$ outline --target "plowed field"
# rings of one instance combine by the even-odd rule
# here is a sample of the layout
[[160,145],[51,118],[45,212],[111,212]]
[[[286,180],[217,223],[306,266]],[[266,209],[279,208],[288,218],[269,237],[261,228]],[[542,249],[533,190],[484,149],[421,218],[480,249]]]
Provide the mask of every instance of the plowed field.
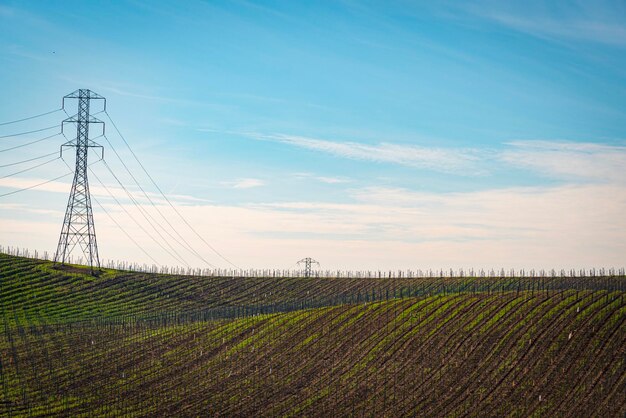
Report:
[[[294,279],[240,280],[230,283],[224,278],[166,277],[115,272],[100,278],[54,271],[48,263],[5,256],[0,257],[2,332],[0,336],[0,415],[13,416],[356,416],[585,416],[621,417],[626,416],[626,291],[614,290],[625,278],[615,278],[617,285],[572,285],[570,289],[535,286],[509,290],[492,280],[464,278],[465,290],[445,291],[435,279],[385,283],[376,279]],[[263,294],[276,303],[310,300],[311,291],[330,296],[359,294],[359,300],[324,307],[296,309],[270,314],[253,314],[247,309]],[[227,320],[175,314],[203,309],[210,303],[244,307]],[[153,321],[142,315],[164,311],[173,312]],[[415,288],[432,290],[414,297]]]

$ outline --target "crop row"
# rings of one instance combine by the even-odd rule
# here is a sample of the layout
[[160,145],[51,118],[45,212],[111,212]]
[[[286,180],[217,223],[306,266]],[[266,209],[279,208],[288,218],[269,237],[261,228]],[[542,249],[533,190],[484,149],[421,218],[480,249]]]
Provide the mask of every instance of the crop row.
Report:
[[1,376],[0,406],[15,416],[30,414],[165,416],[285,416],[374,415],[472,416],[533,415],[558,416],[624,416],[626,409],[622,391],[626,384],[626,292],[599,290],[551,290],[539,292],[467,292],[394,299],[263,315],[246,316],[231,320],[194,321],[162,325],[139,320],[119,323],[45,324],[45,320],[14,316],[6,309],[0,344]]
[[362,278],[218,277],[204,277],[135,273],[107,270],[98,277],[89,276],[83,269],[59,270],[50,262],[0,254],[0,308],[28,321],[65,322],[107,318],[111,321],[139,317],[152,317],[156,322],[171,321],[173,317],[187,319],[191,316],[201,320],[238,317],[244,315],[291,311],[298,309],[394,299],[398,298],[464,292],[473,293],[554,291],[561,289],[585,289],[626,290],[626,278],[621,276],[605,277],[475,278]]

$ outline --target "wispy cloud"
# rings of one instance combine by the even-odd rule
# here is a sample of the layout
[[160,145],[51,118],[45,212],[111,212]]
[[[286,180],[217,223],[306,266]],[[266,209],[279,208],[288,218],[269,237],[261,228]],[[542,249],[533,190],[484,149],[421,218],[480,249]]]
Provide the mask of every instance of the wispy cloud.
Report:
[[[447,259],[445,253],[435,254],[441,249],[437,243],[468,243],[463,246],[480,260],[502,257],[518,261],[535,252],[531,247],[546,248],[542,240],[551,239],[559,245],[549,246],[553,252],[542,256],[535,254],[538,260],[552,259],[556,264],[558,259],[569,259],[565,254],[591,251],[591,240],[607,252],[607,245],[601,243],[603,239],[623,249],[623,234],[626,226],[620,214],[626,207],[626,191],[621,186],[573,186],[499,189],[465,193],[421,193],[403,189],[370,188],[353,191],[355,203],[343,205],[329,204],[290,204],[291,209],[322,218],[317,225],[338,223],[362,235],[363,240],[374,238],[387,242],[428,243],[433,247],[422,249],[443,262]],[[586,244],[566,243],[567,236],[589,240]],[[612,252],[614,262],[619,261],[618,253]],[[599,250],[593,257],[603,259]],[[449,259],[465,256],[458,253]],[[532,256],[524,262],[532,263]],[[476,248],[482,248],[483,253],[477,252]],[[598,206],[599,201],[606,202]]]
[[59,215],[61,216],[65,213],[61,210],[45,209],[33,207],[29,205],[21,203],[4,203],[0,205],[0,210],[14,211],[18,211],[21,213],[25,213],[25,212],[37,214],[50,215]]
[[[9,178],[0,179],[0,187],[5,187],[13,189],[23,189],[28,188],[36,184],[47,182],[47,179],[39,178],[27,178],[11,177]],[[35,189],[41,191],[59,193],[68,193],[70,189],[71,183],[56,181],[45,183]]]
[[[402,145],[384,142],[373,145],[355,142],[342,142],[291,135],[268,135],[250,134],[254,137],[271,140],[344,158],[381,163],[397,164],[426,170],[472,176],[492,174],[508,170],[512,166],[528,170],[550,178],[571,181],[597,181],[626,183],[626,146],[617,146],[598,143],[548,140],[520,140],[505,142],[500,150],[481,148],[449,148],[427,147],[416,145]],[[308,173],[298,173],[318,180],[330,183],[344,182],[339,178],[315,176]]]
[[482,175],[487,173],[478,163],[484,156],[484,152],[469,148],[432,148],[413,145],[402,145],[385,142],[374,144],[367,144],[355,142],[343,142],[281,134],[275,135],[257,135],[256,138],[273,140],[288,144],[337,156],[351,159],[385,163],[390,163],[442,172],[453,173],[461,172],[468,175]]
[[313,254],[330,268],[336,267],[429,266],[434,267],[472,265],[531,267],[568,267],[623,263],[625,221],[622,216],[626,206],[626,188],[616,185],[569,186],[496,189],[473,192],[453,193],[432,193],[416,192],[405,189],[371,188],[352,190],[350,203],[298,201],[260,204],[242,207],[187,207],[190,218],[201,217],[204,210],[215,214],[211,219],[229,232],[224,234],[233,238],[244,260],[258,258],[259,262],[284,257],[297,259],[298,254]]
[[222,184],[235,189],[247,189],[264,186],[266,184],[263,180],[255,178],[241,178],[243,179],[238,179],[234,181],[224,182]]
[[551,4],[548,8],[544,2],[521,2],[519,7],[507,2],[478,2],[466,7],[471,13],[512,29],[538,37],[555,40],[586,41],[624,47],[626,46],[626,24],[624,20],[624,7],[622,2],[567,2]]
[[321,182],[329,184],[333,184],[346,183],[350,181],[348,180],[343,178],[333,177],[317,176],[313,178]]
[[[165,94],[153,87],[139,84],[105,80],[101,81],[87,80],[75,77],[62,76],[60,79],[75,85],[89,85],[95,90],[103,94],[108,93],[112,93],[116,95],[144,100],[150,102],[159,102],[185,106],[193,106],[216,109],[232,109],[232,106],[220,103],[216,103],[207,101],[200,101],[183,98]],[[178,126],[187,126],[190,124],[177,118],[167,117],[161,120],[162,122]]]
[[316,175],[312,173],[294,173],[293,176],[299,179],[309,179],[317,181],[328,184],[337,184],[348,183],[352,180],[344,177],[320,176]]
[[[8,178],[0,179],[0,187],[12,189],[21,189],[28,188],[36,184],[43,183],[34,190],[41,192],[59,193],[66,194],[70,192],[71,182],[56,181],[45,183],[47,180],[42,178],[33,178],[12,177]],[[130,204],[132,200],[129,197],[128,193],[120,187],[109,185],[105,188],[98,182],[92,180],[90,188],[91,195],[100,199],[112,200],[113,197],[123,204],[126,203]],[[130,186],[126,188],[130,193],[138,204],[151,205],[151,202],[157,205],[169,205],[160,193],[146,191],[146,195],[135,187]],[[209,203],[210,200],[199,198],[193,196],[180,194],[171,194],[167,197],[176,204],[181,205],[196,203]]]
[[[514,188],[455,193],[428,193],[399,188],[363,188],[349,191],[347,203],[316,201],[300,201],[246,205],[226,205],[206,204],[178,206],[179,211],[220,251],[244,262],[245,266],[274,268],[289,265],[307,254],[320,260],[325,268],[382,269],[392,268],[505,267],[575,268],[594,266],[620,266],[624,263],[626,220],[626,189],[623,185],[591,184],[573,186]],[[5,244],[52,248],[62,214],[57,214],[58,222],[51,222],[47,213],[26,222],[13,210],[13,216],[2,214],[0,236]],[[98,233],[102,258],[117,258],[149,262],[129,241],[119,239],[120,232],[116,225],[96,207]],[[162,250],[145,236],[120,207],[110,204],[106,210],[152,254],[162,254]],[[126,202],[125,208],[143,223],[139,209]],[[203,248],[202,243],[190,235],[189,242],[196,248]],[[174,227],[185,228],[173,217]],[[163,254],[163,263],[174,263]]]
[[503,162],[519,167],[532,170],[551,177],[569,180],[589,180],[621,183],[626,185],[626,146],[616,146],[592,143],[583,143],[563,141],[515,141],[507,143],[512,148],[501,153],[500,158]]

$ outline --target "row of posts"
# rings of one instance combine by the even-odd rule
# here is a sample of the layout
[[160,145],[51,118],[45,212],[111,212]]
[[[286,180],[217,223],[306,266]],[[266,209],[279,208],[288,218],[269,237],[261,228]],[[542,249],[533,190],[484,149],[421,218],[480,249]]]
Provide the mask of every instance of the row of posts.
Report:
[[[196,276],[245,278],[249,277],[262,278],[266,277],[281,278],[311,277],[320,278],[387,278],[391,279],[406,278],[420,278],[489,277],[493,278],[498,277],[589,277],[626,276],[626,268],[601,268],[548,270],[544,269],[468,269],[460,268],[456,270],[452,269],[424,270],[420,269],[410,270],[368,270],[360,271],[338,270],[314,270],[310,273],[304,269],[220,269],[198,268],[175,266],[152,265],[113,260],[107,260],[101,265],[106,268],[132,272]],[[21,257],[47,260],[52,261],[52,255],[46,251],[42,252],[0,245],[0,253]],[[70,257],[68,264],[83,265],[84,261],[82,257]]]

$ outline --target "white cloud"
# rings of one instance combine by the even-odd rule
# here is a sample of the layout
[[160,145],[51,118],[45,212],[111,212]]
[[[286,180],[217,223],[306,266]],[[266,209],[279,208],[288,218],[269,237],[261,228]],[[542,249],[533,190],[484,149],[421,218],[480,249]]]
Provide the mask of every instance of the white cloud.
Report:
[[[247,211],[244,234],[260,233],[278,250],[287,245],[302,249],[303,254],[311,252],[307,247],[315,245],[315,258],[325,260],[328,267],[383,268],[421,266],[438,267],[455,266],[564,267],[623,264],[626,251],[626,188],[618,186],[589,186],[515,188],[465,193],[416,193],[401,189],[368,188],[353,191],[355,202],[348,204],[297,202],[242,209]],[[279,252],[267,258],[280,258]],[[243,241],[257,240],[253,235]]]
[[64,211],[53,209],[45,209],[33,207],[29,205],[22,203],[2,203],[0,206],[0,210],[13,211],[18,211],[22,214],[26,213],[41,214],[55,216],[63,216]]
[[[71,187],[71,182],[54,181],[45,184],[47,180],[40,178],[30,178],[10,177],[8,178],[0,179],[0,187],[4,187],[12,189],[20,189],[27,188],[40,183],[45,183],[33,189],[34,191],[68,194]],[[92,196],[105,199],[112,199],[112,196],[122,203],[130,203],[131,199],[123,188],[109,185],[104,187],[93,177],[90,183],[90,192]],[[151,204],[150,200],[156,204],[163,204],[167,203],[161,194],[147,191],[145,196],[137,187],[125,186],[136,201],[141,204]],[[179,194],[171,194],[167,196],[170,200],[179,204],[195,202],[210,202],[210,200]]]
[[[507,142],[504,149],[499,151],[488,149],[466,148],[440,148],[382,143],[374,145],[352,142],[341,142],[288,135],[254,135],[261,138],[273,140],[304,148],[323,152],[340,157],[366,161],[390,163],[442,172],[454,173],[461,175],[481,175],[497,173],[498,170],[506,171],[510,166],[530,170],[549,177],[576,182],[593,180],[614,183],[626,183],[626,146],[617,146],[598,143],[548,140],[520,140]],[[315,176],[309,173],[300,173],[296,176],[312,178],[329,183],[340,183],[342,179],[331,177]]]
[[[8,178],[0,179],[0,187],[5,187],[15,189],[27,188],[37,184],[46,182],[46,179],[38,178],[26,178],[10,177]],[[35,190],[58,193],[69,193],[71,183],[57,181],[53,181],[37,187]]]
[[[373,268],[506,267],[573,268],[593,266],[623,266],[626,250],[626,181],[624,177],[626,147],[599,144],[558,141],[516,141],[506,144],[505,151],[489,157],[501,164],[513,165],[549,176],[568,180],[569,184],[556,187],[519,187],[471,192],[441,193],[416,192],[399,188],[372,187],[349,190],[346,203],[300,201],[242,206],[211,204],[203,201],[177,196],[173,200],[192,225],[228,258],[245,267],[286,267],[305,256],[312,256],[322,261],[325,268]],[[54,245],[62,217],[61,211],[56,214],[57,223],[50,223],[53,214],[40,211],[48,202],[42,201],[28,206],[30,223],[19,217],[26,207],[3,206],[0,231],[0,244],[45,249]],[[101,211],[94,205],[100,247],[104,258],[116,258],[142,262],[149,261]],[[150,253],[166,264],[175,264],[113,201],[99,198],[107,196],[106,191],[94,185],[92,192],[127,231]],[[171,221],[187,238],[191,244],[215,264],[225,265],[187,230],[163,200],[152,194],[161,212],[172,215]],[[126,199],[123,190],[114,187],[112,191],[138,222],[146,222],[139,210]],[[16,188],[29,186],[43,179],[7,178],[0,180],[0,186]],[[254,178],[241,178],[228,183],[229,187],[246,188],[263,186],[264,181]],[[39,189],[66,195],[70,186],[69,182],[52,182]],[[343,152],[345,148],[314,140],[312,148],[329,147],[335,153]],[[357,146],[353,152],[374,154],[376,150]],[[325,177],[309,173],[297,173],[303,178],[321,179]],[[186,259],[198,267],[203,264],[188,254]],[[161,219],[154,208],[149,208],[155,219]]]
[[278,134],[280,135],[256,135],[257,138],[273,140],[304,148],[323,152],[340,157],[383,163],[390,163],[442,172],[453,172],[474,175],[479,175],[487,173],[478,163],[485,157],[485,153],[474,149],[424,147],[415,145],[401,145],[383,142],[375,145],[353,142],[341,142],[290,135]]
[[324,183],[329,184],[335,184],[348,183],[352,180],[342,177],[320,176],[310,173],[294,173],[293,176],[299,179],[310,179]]
[[[350,192],[351,203],[297,202],[242,206],[208,204],[179,206],[179,210],[201,234],[227,257],[243,267],[286,268],[306,255],[316,258],[328,269],[344,268],[359,269],[479,267],[572,268],[595,266],[623,266],[626,245],[626,186],[604,184],[553,187],[516,188],[445,194],[412,192],[404,189],[374,188],[357,189]],[[57,215],[58,223],[50,223],[50,215],[40,214],[40,220],[21,221],[17,213],[15,219],[3,214],[0,241],[3,245],[14,245],[51,250],[55,242],[62,217]],[[148,260],[98,208],[94,207],[101,257],[143,262]],[[164,264],[177,264],[140,230],[116,204],[106,204],[107,211],[149,252]],[[160,209],[192,245],[214,264],[226,265],[198,240],[165,204]],[[135,206],[127,205],[127,210],[141,222],[145,222]],[[185,253],[185,258],[193,265],[201,266],[202,262]]]
[[622,46],[626,46],[626,28],[622,25],[605,22],[578,20],[565,21],[558,19],[544,17],[535,19],[496,13],[486,16],[491,19],[520,31],[528,33],[539,37],[561,38],[577,40],[584,40]]
[[626,184],[626,146],[614,146],[592,143],[584,143],[561,141],[538,141],[516,141],[508,143],[512,148],[501,153],[500,158],[503,162],[542,173],[549,176],[569,180],[593,180]]
[[319,176],[317,176],[313,178],[321,182],[329,184],[333,184],[346,183],[350,181],[348,180],[343,178],[333,177]]
[[264,186],[265,182],[259,179],[253,178],[243,178],[230,182],[223,182],[223,184],[236,189],[246,189]]

